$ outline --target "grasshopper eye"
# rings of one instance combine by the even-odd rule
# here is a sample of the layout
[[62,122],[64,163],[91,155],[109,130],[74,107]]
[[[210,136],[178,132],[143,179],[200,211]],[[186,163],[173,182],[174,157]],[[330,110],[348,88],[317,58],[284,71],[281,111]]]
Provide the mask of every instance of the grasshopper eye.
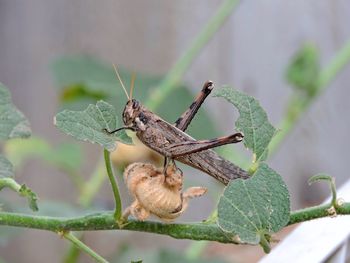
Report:
[[132,107],[133,109],[137,109],[139,106],[139,102],[137,100],[133,99],[132,100]]

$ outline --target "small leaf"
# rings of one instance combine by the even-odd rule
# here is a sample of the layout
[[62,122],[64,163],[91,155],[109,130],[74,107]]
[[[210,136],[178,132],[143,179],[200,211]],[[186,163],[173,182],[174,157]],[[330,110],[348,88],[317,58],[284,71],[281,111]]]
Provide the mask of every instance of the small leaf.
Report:
[[270,234],[277,232],[288,223],[290,211],[290,203],[288,190],[280,175],[263,163],[261,163],[255,174],[250,178],[246,180],[238,179],[230,182],[220,199],[218,206],[218,224],[221,229],[227,233],[238,236],[243,243],[258,244],[262,241],[269,240]]
[[24,138],[31,136],[31,132],[28,121],[22,113],[12,104],[10,92],[8,90],[4,85],[0,83],[0,128],[1,126],[0,133],[0,140],[5,140],[19,137]]
[[7,177],[13,177],[14,173],[13,166],[10,161],[7,160],[4,156],[0,154],[0,178]]
[[320,71],[320,67],[318,50],[314,45],[310,44],[305,44],[294,56],[291,61],[291,62],[286,71],[286,75],[287,81],[291,84],[296,88],[305,92],[310,97],[314,95],[317,90],[317,83]]
[[275,134],[276,130],[268,120],[267,115],[256,99],[243,93],[228,87],[225,87],[214,93],[214,96],[219,97],[223,97],[234,105],[238,110],[240,115],[235,124],[238,131],[243,132],[244,136],[244,145],[255,153],[256,157],[256,161],[264,161],[267,157],[267,149],[270,142],[272,138]]
[[131,138],[127,136],[124,130],[118,132],[114,134],[108,135],[104,130],[112,131],[120,127],[118,119],[114,107],[104,101],[100,101],[95,105],[90,104],[84,111],[76,111],[64,110],[56,115],[54,123],[59,129],[79,140],[86,141],[99,144],[108,150],[111,151],[115,150],[116,146],[116,141],[120,141],[129,144],[131,143]]
[[24,183],[19,190],[20,195],[27,198],[29,206],[33,211],[38,211],[37,201],[38,199],[36,194],[29,188],[28,188]]

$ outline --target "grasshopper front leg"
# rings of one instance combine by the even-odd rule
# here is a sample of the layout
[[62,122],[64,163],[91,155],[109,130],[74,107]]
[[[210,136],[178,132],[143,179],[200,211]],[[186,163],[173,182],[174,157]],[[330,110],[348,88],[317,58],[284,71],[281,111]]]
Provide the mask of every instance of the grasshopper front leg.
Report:
[[214,87],[213,82],[209,80],[205,82],[202,89],[193,102],[189,107],[177,120],[174,125],[179,129],[183,131],[185,131],[196,114],[198,110],[204,101],[211,92]]

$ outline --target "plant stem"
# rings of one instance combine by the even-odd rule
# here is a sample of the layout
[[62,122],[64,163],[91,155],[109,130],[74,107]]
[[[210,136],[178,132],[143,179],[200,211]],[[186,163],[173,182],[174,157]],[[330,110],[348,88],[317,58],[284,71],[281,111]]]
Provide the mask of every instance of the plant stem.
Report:
[[[0,212],[0,225],[31,228],[46,230],[57,232],[78,231],[105,230],[111,230],[113,229],[139,231],[167,235],[177,239],[206,240],[224,243],[235,243],[227,234],[223,233],[219,227],[214,223],[165,224],[167,223],[144,221],[146,222],[131,220],[123,226],[117,223],[113,212],[106,212],[94,214],[90,214],[82,217],[66,218],[39,216],[19,214],[14,213]],[[333,206],[330,204],[326,205],[321,205],[292,212],[290,218],[289,225],[323,217],[328,217],[331,213],[327,210]],[[334,208],[337,215],[350,215],[350,203],[345,203]]]
[[320,91],[326,88],[330,82],[334,79],[341,70],[349,63],[350,59],[350,40],[347,41],[347,42],[341,50],[336,53],[336,54],[331,61],[321,72],[320,76],[318,80],[318,86],[320,89]]
[[[80,194],[78,200],[79,204],[85,208],[88,208],[91,204],[93,198],[97,194],[103,183],[106,179],[105,172],[105,167],[103,159],[99,160],[93,173],[90,179],[82,184]],[[73,263],[77,262],[79,257],[80,251],[77,247],[72,244],[64,258],[63,263]],[[75,236],[80,239],[83,238],[83,234],[79,235]]]
[[75,246],[84,251],[88,254],[98,262],[104,263],[108,263],[109,262],[99,255],[85,244],[82,242],[77,238],[70,232],[67,232],[63,234],[63,237],[72,242]]
[[[71,244],[71,245],[67,251],[64,257],[63,258],[62,262],[65,263],[74,263],[78,262],[78,261],[80,254],[81,250],[76,246],[72,243]],[[82,239],[82,235],[80,235],[75,238],[79,239]]]
[[240,1],[238,0],[225,0],[219,7],[216,12],[193,41],[189,48],[185,52],[175,63],[159,86],[155,91],[146,104],[149,109],[154,110],[158,107],[177,85],[186,71],[203,48],[212,38],[214,34],[218,31],[227,19],[231,14]]
[[9,177],[4,177],[6,178],[0,178],[0,191],[3,188],[7,187],[11,189],[16,192],[19,192],[21,187],[21,185],[19,184],[13,179]]
[[121,217],[122,211],[122,205],[118,187],[116,180],[114,176],[112,165],[111,166],[110,154],[108,150],[104,149],[104,156],[107,172],[112,188],[115,200],[115,208],[114,217],[116,221],[119,221]]
[[295,95],[291,98],[289,105],[293,105],[292,114],[286,114],[286,115],[278,126],[280,131],[274,136],[269,145],[269,155],[271,155],[276,152],[276,151],[282,142],[295,126],[299,119],[303,114],[311,105],[316,98],[329,86],[330,82],[334,80],[338,73],[349,63],[350,59],[350,39],[339,52],[338,51],[331,61],[321,72],[318,79],[317,83],[317,90],[315,95],[304,101],[300,101],[299,97]]

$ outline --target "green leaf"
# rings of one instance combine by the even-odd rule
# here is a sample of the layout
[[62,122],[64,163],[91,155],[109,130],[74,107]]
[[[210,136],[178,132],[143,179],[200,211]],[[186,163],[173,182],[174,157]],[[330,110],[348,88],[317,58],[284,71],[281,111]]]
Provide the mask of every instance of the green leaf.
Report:
[[309,44],[305,44],[294,56],[291,60],[290,64],[286,71],[286,80],[296,88],[305,92],[308,96],[312,97],[317,91],[317,83],[320,72],[320,68],[319,57],[318,51],[315,45]]
[[238,179],[230,182],[220,199],[218,206],[218,225],[223,231],[232,235],[237,235],[242,243],[257,244],[262,243],[262,241],[268,241],[271,234],[277,232],[288,223],[290,211],[290,203],[288,190],[280,175],[263,163],[261,163],[255,174],[250,178],[246,180]]
[[13,177],[14,173],[13,166],[10,161],[7,160],[4,156],[0,154],[0,178],[9,177]]
[[234,105],[238,110],[240,115],[235,124],[238,131],[243,132],[244,136],[244,145],[255,153],[257,161],[264,161],[267,157],[268,146],[272,138],[275,134],[276,130],[268,120],[267,115],[256,99],[243,93],[228,87],[225,87],[214,93],[214,96],[219,97],[223,97]]
[[19,190],[20,195],[27,198],[29,206],[33,211],[38,211],[37,201],[38,199],[36,194],[29,188],[24,184],[23,184]]
[[10,92],[8,90],[1,82],[0,84],[0,128],[1,126],[0,133],[0,140],[5,140],[15,138],[25,138],[30,136],[31,132],[28,121],[22,113],[12,104]]
[[83,111],[76,111],[64,110],[56,115],[54,123],[60,130],[70,135],[79,140],[86,141],[99,144],[108,150],[111,151],[115,150],[116,146],[116,141],[119,141],[130,144],[132,140],[126,134],[124,130],[118,132],[110,135],[105,132],[104,129],[112,131],[120,127],[118,119],[114,107],[104,101],[100,101],[95,105],[89,105],[88,108]]

